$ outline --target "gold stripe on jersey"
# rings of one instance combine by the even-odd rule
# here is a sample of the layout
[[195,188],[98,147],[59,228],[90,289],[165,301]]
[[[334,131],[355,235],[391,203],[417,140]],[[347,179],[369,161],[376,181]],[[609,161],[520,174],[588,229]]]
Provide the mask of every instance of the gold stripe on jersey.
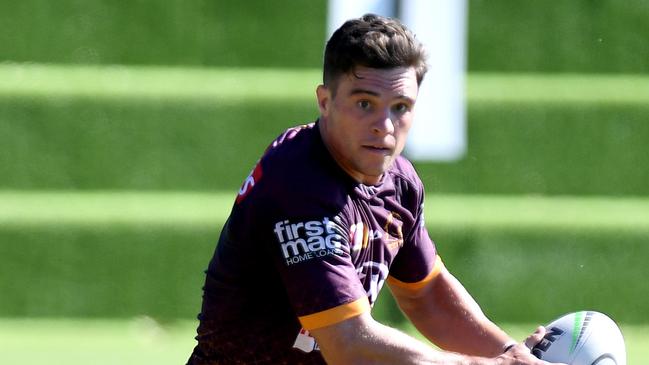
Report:
[[304,329],[308,330],[312,330],[334,324],[359,315],[370,310],[370,305],[367,297],[363,297],[359,299],[327,310],[304,316],[298,317],[298,318]]
[[397,279],[389,275],[387,279],[388,284],[413,291],[416,291],[423,288],[431,281],[440,273],[444,266],[444,265],[439,255],[438,255],[432,270],[425,278],[420,281],[412,283],[404,282]]

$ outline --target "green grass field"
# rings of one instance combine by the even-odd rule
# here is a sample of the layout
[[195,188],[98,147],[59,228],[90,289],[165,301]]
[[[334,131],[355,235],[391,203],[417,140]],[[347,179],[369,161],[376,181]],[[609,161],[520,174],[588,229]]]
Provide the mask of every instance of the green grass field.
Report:
[[[75,365],[87,364],[100,365],[183,364],[195,344],[194,337],[196,321],[182,321],[165,324],[160,324],[146,317],[129,320],[34,319],[0,319],[0,363],[4,364],[39,365],[44,363],[52,365]],[[621,326],[627,343],[628,365],[643,365],[649,357],[649,326],[629,326]],[[530,324],[502,325],[515,338],[524,338],[535,326]],[[410,327],[403,329],[418,337]]]
[[[63,191],[6,191],[0,191],[0,225],[20,225],[62,223],[83,225],[103,223],[157,224],[204,225],[219,225],[224,222],[234,201],[236,192],[201,193],[197,192],[167,192],[105,191],[85,192]],[[632,229],[642,231],[649,231],[649,198],[591,197],[565,197],[475,195],[431,194],[426,197],[426,217],[428,222],[436,226],[477,227],[534,227],[585,229]]]
[[[133,319],[26,319],[21,316],[121,316],[129,318],[133,313],[194,316],[197,304],[171,301],[190,297],[198,301],[201,276],[188,295],[188,267],[198,277],[211,251],[219,226],[224,222],[234,198],[234,192],[153,191],[162,187],[154,184],[149,192],[137,191],[137,184],[130,183],[128,191],[66,191],[58,185],[34,185],[39,189],[62,189],[38,191],[0,190],[0,252],[8,262],[0,271],[0,284],[21,289],[38,281],[44,287],[33,297],[11,296],[25,301],[5,310],[25,309],[26,304],[53,312],[20,314],[13,318],[0,319],[0,363],[43,364],[182,364],[193,347],[194,320],[182,320],[160,323],[146,316]],[[553,261],[560,270],[567,270],[584,293],[599,293],[605,287],[607,296],[572,298],[574,303],[593,303],[614,308],[620,316],[629,311],[628,323],[645,322],[637,325],[624,325],[630,364],[644,364],[649,356],[649,327],[644,316],[649,290],[642,280],[647,274],[643,248],[649,235],[649,198],[630,195],[626,198],[604,197],[471,195],[435,194],[427,197],[426,219],[451,261],[468,278],[465,282],[479,289],[500,283],[483,291],[481,301],[502,318],[518,310],[511,322],[532,320],[528,314],[545,315],[547,308],[534,308],[514,303],[496,310],[499,296],[526,289],[534,269]],[[320,74],[317,70],[246,69],[193,69],[166,67],[72,67],[48,65],[19,65],[7,63],[0,65],[0,100],[60,107],[70,104],[114,103],[120,112],[140,104],[190,104],[194,107],[262,102],[284,107],[283,100],[310,105]],[[476,111],[487,105],[533,105],[544,112],[550,107],[611,107],[610,114],[631,106],[641,117],[649,100],[649,77],[644,75],[554,75],[473,73],[467,77],[467,98]],[[475,270],[477,263],[492,263],[498,250],[508,251],[507,261],[498,261],[504,273]],[[119,295],[124,312],[105,314],[107,309],[92,303],[101,302],[114,308],[115,286],[122,290],[134,282],[147,285],[133,285]],[[524,338],[535,325],[515,324],[503,326],[515,337]],[[153,258],[158,265],[143,266],[151,247],[159,247],[172,253]],[[19,116],[46,115],[51,117],[51,109],[16,109]],[[633,136],[634,128],[618,130],[619,122],[612,119],[614,136]],[[120,140],[125,136],[99,128],[102,140]],[[564,298],[566,293],[543,287],[533,289],[555,295],[545,300]],[[152,284],[149,277],[178,279],[168,286]],[[77,269],[82,262],[85,268],[107,267],[93,276]],[[152,313],[151,297],[170,308]],[[638,158],[622,161],[635,169],[645,161]],[[550,247],[530,256],[528,249],[534,245]],[[619,180],[623,186],[647,180]],[[591,249],[603,253],[601,258],[588,256]],[[101,159],[89,158],[93,165],[104,167]],[[184,269],[171,274],[165,264]],[[76,146],[63,137],[59,146]],[[536,177],[534,169],[526,170],[528,180]],[[20,146],[36,147],[27,137]],[[97,112],[102,121],[114,115]],[[565,303],[552,302],[552,312]],[[623,249],[611,253],[612,242]],[[173,261],[180,251],[185,262]],[[110,159],[119,148],[108,148]],[[186,187],[181,184],[168,184],[177,190]],[[59,165],[48,163],[41,166],[59,169]],[[51,302],[44,305],[40,300],[43,295]],[[74,296],[94,300],[67,300]],[[597,172],[605,170],[597,159]],[[160,185],[156,175],[146,175]],[[22,170],[8,170],[6,177]],[[617,286],[616,279],[630,284]],[[178,242],[192,244],[189,250]],[[504,113],[496,111],[498,122]],[[71,119],[64,113],[59,116],[64,120]],[[612,271],[621,278],[609,278]],[[144,107],[142,115],[152,114]],[[240,144],[243,138],[230,138]],[[459,181],[472,181],[469,175]],[[173,153],[183,152],[178,145]],[[529,159],[522,159],[528,169]],[[159,115],[169,114],[165,108]],[[6,141],[22,141],[13,137]]]
[[[234,192],[207,193],[191,192],[144,192],[0,191],[0,256],[6,261],[0,268],[0,286],[5,297],[0,302],[0,317],[132,317],[144,314],[159,319],[193,318],[198,310],[204,269],[212,253],[221,227],[234,200]],[[426,223],[448,267],[457,275],[493,318],[503,322],[539,322],[562,312],[583,308],[603,311],[626,323],[646,323],[646,309],[649,305],[649,284],[643,279],[649,275],[645,259],[649,254],[649,200],[644,198],[508,196],[486,195],[427,195]],[[377,317],[392,318],[393,308],[377,305]],[[40,290],[24,290],[36,284]]]
[[[133,102],[144,99],[205,100],[217,100],[221,102],[244,100],[274,100],[287,99],[314,102],[316,85],[321,82],[321,72],[317,69],[281,69],[191,68],[169,67],[31,65],[6,63],[0,65],[0,97],[34,97],[63,98],[67,97],[124,98]],[[621,103],[628,104],[647,103],[649,99],[649,76],[636,74],[601,75],[593,74],[544,74],[520,73],[516,74],[480,73],[467,74],[467,97],[469,101],[507,103],[517,102],[596,103]]]
[[[268,143],[287,127],[311,121],[318,115],[314,91],[321,78],[318,69],[256,69],[117,66],[74,66],[1,63],[0,68],[0,189],[165,190],[236,190]],[[537,74],[469,73],[466,80],[468,149],[465,157],[454,163],[416,161],[416,166],[428,192],[468,194],[618,195],[649,196],[649,170],[636,167],[649,164],[646,148],[649,132],[646,116],[649,112],[649,76],[641,74]]]
[[[317,116],[314,89],[321,81],[321,50],[324,37],[325,1],[234,1],[100,2],[27,0],[0,4],[0,202],[0,364],[139,364],[183,364],[193,347],[204,270],[241,182],[269,141],[288,126],[310,121]],[[646,45],[648,1],[580,0],[557,3],[474,0],[469,8],[466,96],[469,148],[466,157],[452,164],[420,162],[416,165],[427,190],[426,223],[444,259],[492,318],[497,318],[514,338],[522,339],[542,320],[567,310],[588,309],[605,311],[623,323],[629,365],[649,364],[649,266],[649,177],[647,145],[649,138],[649,49]],[[399,313],[386,290],[374,311],[376,318],[421,338]],[[259,42],[260,36],[283,43]]]

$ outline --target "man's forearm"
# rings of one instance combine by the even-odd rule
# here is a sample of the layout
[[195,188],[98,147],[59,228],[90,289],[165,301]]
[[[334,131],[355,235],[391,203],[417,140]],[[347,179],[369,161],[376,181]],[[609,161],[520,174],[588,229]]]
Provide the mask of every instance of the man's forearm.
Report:
[[479,356],[494,357],[502,354],[505,345],[513,341],[510,337],[484,315],[478,305],[461,284],[445,269],[433,283],[415,296],[410,297],[404,293],[397,293],[393,290],[402,309],[421,333],[438,346],[446,350]]
[[[312,332],[318,341],[324,357],[328,364],[432,364],[465,364],[478,365],[495,364],[494,360],[490,359],[434,350],[433,348],[395,329],[383,325],[373,320],[369,314],[364,314],[364,318],[353,319],[345,325],[355,326],[354,334],[349,336],[331,336],[323,335],[316,330]],[[338,334],[347,332],[338,330]]]

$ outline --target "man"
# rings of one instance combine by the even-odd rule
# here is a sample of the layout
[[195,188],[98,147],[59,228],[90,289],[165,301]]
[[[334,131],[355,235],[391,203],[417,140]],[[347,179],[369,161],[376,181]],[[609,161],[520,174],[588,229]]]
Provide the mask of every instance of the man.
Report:
[[[241,189],[208,268],[196,346],[188,364],[459,364],[544,364],[485,317],[472,298],[444,266],[425,228],[423,214],[424,188],[411,164],[401,155],[412,120],[419,87],[426,71],[424,51],[413,35],[396,20],[368,15],[347,22],[333,34],[325,49],[324,82],[316,91],[320,115],[315,123],[289,129],[270,145]],[[405,314],[428,339],[449,352],[438,351],[394,329],[381,325],[372,318],[369,311],[385,281]],[[540,341],[545,330],[540,327],[527,341],[528,347]]]

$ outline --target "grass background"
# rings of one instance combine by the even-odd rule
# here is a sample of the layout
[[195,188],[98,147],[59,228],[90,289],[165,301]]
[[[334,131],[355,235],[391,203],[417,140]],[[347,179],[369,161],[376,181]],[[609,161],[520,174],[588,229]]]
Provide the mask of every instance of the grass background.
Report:
[[[191,349],[203,273],[236,190],[270,140],[288,126],[313,120],[317,112],[313,99],[325,36],[326,1],[206,0],[135,1],[30,0],[0,3],[0,219],[0,363],[183,363]],[[477,298],[486,312],[520,339],[539,323],[576,309],[600,309],[621,322],[629,348],[629,364],[645,364],[649,347],[647,336],[649,231],[649,151],[649,75],[649,3],[642,0],[576,0],[552,3],[508,0],[470,0],[469,5],[467,98],[469,151],[463,159],[453,163],[415,163],[428,190],[427,224],[447,264]],[[374,312],[380,320],[411,332],[385,290]]]
[[[0,23],[4,25],[0,38],[0,54],[5,61],[75,64],[172,65],[223,67],[278,67],[289,68],[320,67],[325,38],[326,0],[299,1],[289,0],[249,0],[242,2],[223,0],[170,0],[163,3],[153,0],[141,0],[136,2],[112,1],[59,0],[56,4],[46,0],[28,0],[15,4],[8,2],[0,3]],[[519,2],[510,0],[471,0],[469,4],[468,65],[470,71],[525,72],[640,73],[649,72],[649,46],[646,41],[649,28],[646,21],[649,6],[645,0],[576,0],[556,2],[550,6],[540,1]]]
[[[186,361],[195,343],[193,339],[196,323],[192,321],[178,321],[171,323],[159,323],[145,316],[127,320],[82,320],[68,319],[46,320],[20,319],[0,319],[0,363],[34,365],[46,363],[53,365],[73,364],[124,365],[157,364],[161,365],[181,364]],[[649,327],[628,325],[622,327],[626,343],[628,364],[643,364],[649,356]],[[505,324],[501,326],[515,338],[523,339],[535,328],[536,324]],[[402,329],[421,339],[410,327],[403,327]]]
[[[317,117],[313,91],[319,80],[319,72],[315,70],[251,69],[216,69],[25,65],[0,64],[0,189],[94,189],[231,191],[237,189],[269,142],[287,127],[311,121]],[[465,157],[454,163],[417,162],[416,166],[429,192],[471,194],[621,195],[633,196],[649,194],[649,169],[641,168],[649,163],[646,142],[649,138],[649,78],[641,75],[478,74],[469,74],[467,84],[469,148]]]
[[[0,193],[0,256],[5,260],[0,269],[0,284],[4,294],[0,306],[3,316],[32,317],[106,317],[127,318],[144,315],[163,320],[193,317],[199,310],[203,273],[234,198],[234,193],[168,192],[40,192],[17,191]],[[608,313],[623,323],[644,323],[649,302],[649,282],[637,279],[649,276],[645,260],[649,255],[649,200],[632,198],[445,195],[427,195],[426,210],[427,226],[446,264],[463,282],[492,318],[501,322],[538,321],[577,309],[594,309]],[[403,320],[386,290],[375,311],[381,319],[399,322]]]

